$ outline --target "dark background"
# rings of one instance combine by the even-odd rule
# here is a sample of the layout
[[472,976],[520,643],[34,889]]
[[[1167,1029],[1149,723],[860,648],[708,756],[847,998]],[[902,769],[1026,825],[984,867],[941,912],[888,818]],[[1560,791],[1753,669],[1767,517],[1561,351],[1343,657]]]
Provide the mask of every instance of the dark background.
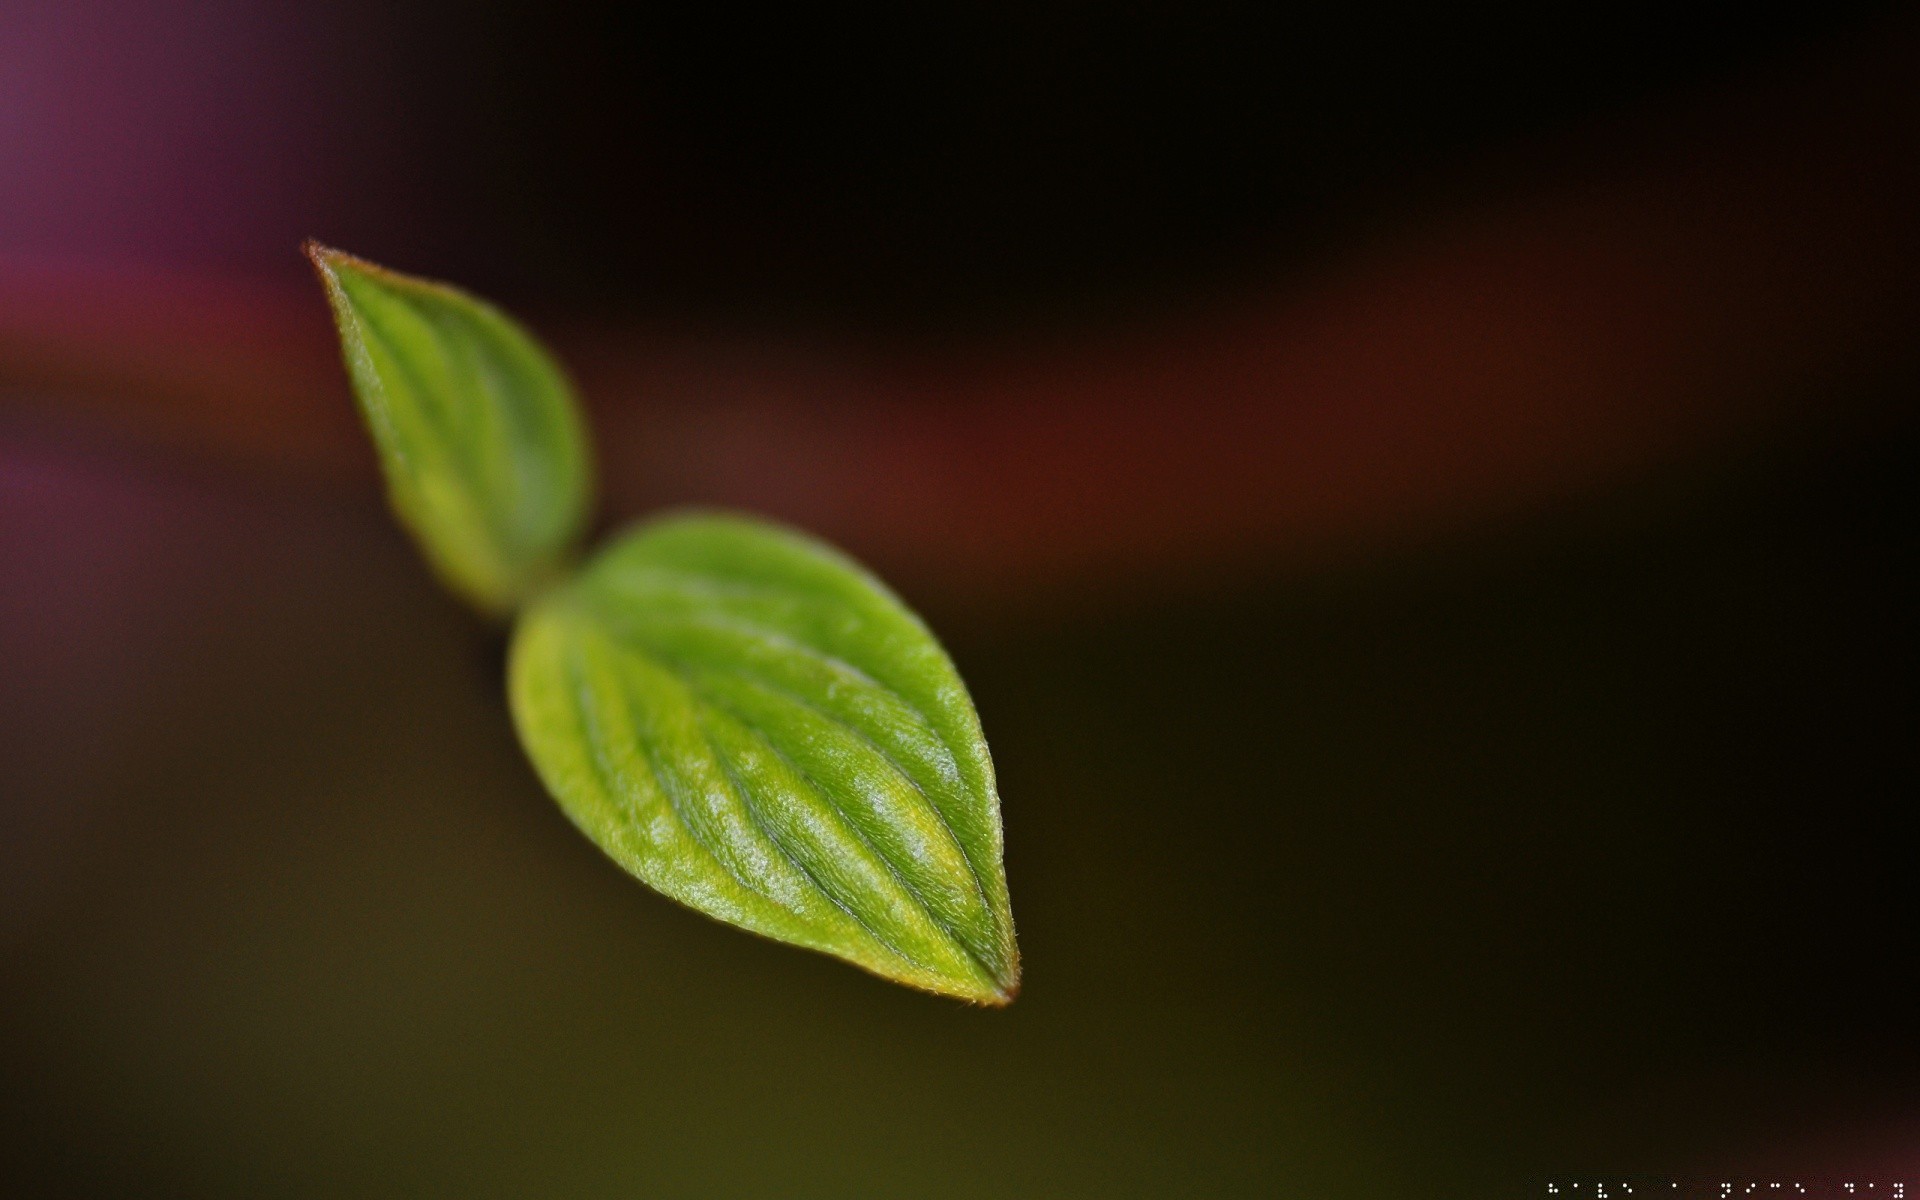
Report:
[[[0,1192],[52,1196],[1491,1196],[1625,1173],[1920,1180],[1920,1052],[1914,1041],[1915,535],[1920,36],[1890,7],[1833,5],[1782,15],[1704,5],[1396,12],[1377,4],[756,8],[129,1],[0,7]],[[570,352],[602,426],[612,521],[686,498],[745,504],[819,528],[882,567],[940,631],[973,688],[1000,770],[1026,993],[1006,1012],[969,1011],[719,927],[635,886],[570,829],[521,761],[499,694],[499,637],[439,595],[386,514],[294,246],[307,235],[494,295]]]

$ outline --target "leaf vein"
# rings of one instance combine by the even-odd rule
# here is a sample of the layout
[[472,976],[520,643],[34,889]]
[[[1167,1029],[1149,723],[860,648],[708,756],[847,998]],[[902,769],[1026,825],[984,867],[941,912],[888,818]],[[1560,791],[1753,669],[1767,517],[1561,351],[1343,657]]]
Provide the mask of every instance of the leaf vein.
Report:
[[[918,794],[957,848],[966,864],[976,893],[997,928],[1000,921],[972,853],[954,831],[951,820],[928,791],[890,751],[858,727],[748,665],[718,668],[745,678],[800,705],[860,740],[886,762]],[[900,704],[941,747],[958,769],[958,756],[937,727],[916,706],[894,690],[832,654],[756,622],[737,618],[690,615],[680,618],[690,624],[704,624],[754,634],[778,646],[792,649],[845,670]],[[701,668],[649,641],[648,654],[676,665],[689,675]],[[959,780],[962,790],[972,793],[963,775]]]
[[868,923],[860,914],[837,898],[805,864],[796,858],[772,828],[762,820],[752,799],[753,791],[735,772],[711,734],[706,721],[698,718],[699,711],[719,712],[709,701],[696,699],[696,715],[707,743],[722,771],[741,799],[749,820],[787,862],[810,882],[828,902],[844,914],[879,945],[906,961],[923,969],[933,970],[928,964],[921,962]]
[[[902,875],[889,856],[873,843],[852,821],[847,821],[847,827],[852,836],[882,864],[934,925],[948,936],[956,946],[979,966],[990,981],[998,978],[998,972],[982,959],[961,933],[940,916],[916,887]],[[726,701],[704,688],[689,674],[687,686],[701,695],[709,706],[729,714],[771,753],[803,779],[831,804],[834,792],[789,756],[753,725],[749,719]],[[971,861],[966,859],[963,848],[962,859],[968,861],[969,873],[974,874]],[[992,906],[988,904],[987,911],[993,916]],[[975,874],[974,881],[977,889],[979,880]]]
[[[594,715],[594,709],[576,657],[569,662],[574,701],[580,712],[584,731],[593,750],[592,759],[596,774],[622,809],[637,826],[641,812],[619,783],[622,772],[607,760],[607,745],[605,735]],[[764,895],[742,878],[717,854],[695,825],[689,821],[679,802],[659,771],[652,748],[635,721],[634,734],[639,758],[644,762],[673,819],[687,834],[692,843],[726,876],[753,895]],[[765,898],[786,910],[769,896]]]

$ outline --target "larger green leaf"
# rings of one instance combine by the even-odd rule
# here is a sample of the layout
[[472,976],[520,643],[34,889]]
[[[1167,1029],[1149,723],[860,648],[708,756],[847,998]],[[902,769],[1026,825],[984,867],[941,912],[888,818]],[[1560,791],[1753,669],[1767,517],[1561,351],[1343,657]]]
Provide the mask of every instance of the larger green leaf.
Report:
[[444,582],[484,611],[505,615],[557,576],[585,523],[591,494],[588,442],[570,387],[559,368],[525,332],[492,306],[451,287],[399,274],[311,242],[306,248],[330,297],[354,391],[377,446],[393,508]]
[[547,595],[524,615],[512,645],[509,686],[516,727],[539,773],[574,823],[630,873],[678,901],[739,927],[840,957],[893,980],[987,1004],[1005,1004],[1018,990],[1019,965],[1002,862],[1002,834],[992,764],[968,693],[949,659],[923,624],[880,583],[836,551],[801,535],[735,516],[682,516],[647,525],[612,545],[574,582]]

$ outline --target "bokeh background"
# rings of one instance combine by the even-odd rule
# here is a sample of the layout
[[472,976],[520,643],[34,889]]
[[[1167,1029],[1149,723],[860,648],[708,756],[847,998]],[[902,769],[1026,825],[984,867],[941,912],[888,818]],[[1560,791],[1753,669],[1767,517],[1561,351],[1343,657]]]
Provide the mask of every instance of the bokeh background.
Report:
[[[0,0],[0,1191],[10,1196],[1092,1197],[1541,1195],[1548,1181],[1613,1177],[1920,1180],[1920,1051],[1915,1040],[1916,540],[1906,506],[1920,460],[1920,21],[1896,5],[1431,8],[1345,3],[707,6],[228,0]],[[1009,1011],[969,1011],[719,927],[635,886],[571,831],[519,757],[499,695],[501,638],[437,592],[389,519],[298,244],[306,236],[480,290],[530,320],[573,364],[600,430],[608,527],[665,503],[740,505],[819,530],[877,566],[939,629],[972,685],[999,765],[1028,987]]]

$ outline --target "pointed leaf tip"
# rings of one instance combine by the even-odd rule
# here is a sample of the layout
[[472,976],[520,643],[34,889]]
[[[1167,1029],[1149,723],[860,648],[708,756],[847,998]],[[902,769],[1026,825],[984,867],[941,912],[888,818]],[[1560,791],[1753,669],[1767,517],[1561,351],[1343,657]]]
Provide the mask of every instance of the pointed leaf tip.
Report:
[[971,699],[947,655],[916,616],[858,565],[809,537],[736,516],[694,515],[656,521],[616,541],[573,583],[550,594],[523,616],[512,645],[509,684],[515,726],[542,779],[574,823],[631,874],[678,901],[747,930],[843,958],[885,978],[988,1006],[1003,1006],[1018,993],[1020,968],[1003,867],[1001,820],[992,764]]
[[393,509],[444,582],[484,612],[507,614],[555,576],[586,525],[591,492],[590,450],[578,407],[564,374],[532,336],[495,308],[453,287],[404,275],[311,240],[303,244],[332,306],[353,391],[378,452]]

